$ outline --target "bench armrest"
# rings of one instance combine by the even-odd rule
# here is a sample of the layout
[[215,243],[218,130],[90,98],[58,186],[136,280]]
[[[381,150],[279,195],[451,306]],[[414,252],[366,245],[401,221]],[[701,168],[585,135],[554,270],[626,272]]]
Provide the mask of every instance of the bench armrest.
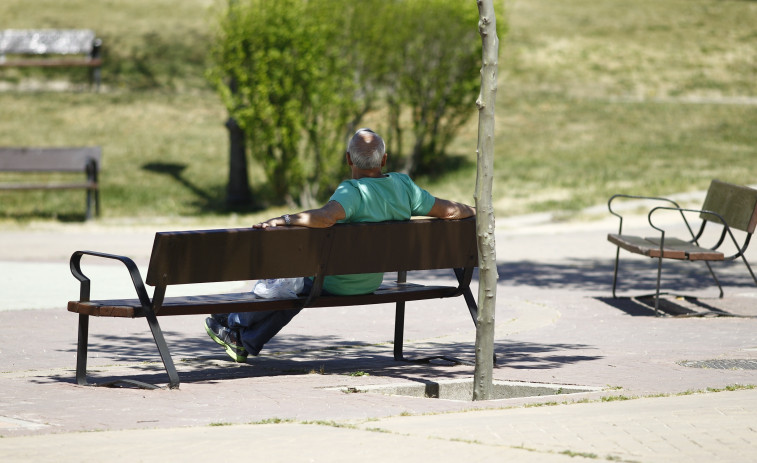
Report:
[[674,207],[679,208],[679,204],[672,200],[667,198],[659,197],[645,196],[635,195],[619,194],[615,194],[609,198],[608,203],[607,203],[609,212],[620,219],[618,234],[622,234],[623,218],[617,211],[613,210],[612,205],[613,201],[618,198],[625,199],[638,199],[645,200],[666,202],[672,204]]
[[90,280],[81,270],[81,260],[82,256],[87,255],[121,261],[126,267],[129,273],[141,304],[147,308],[150,304],[150,300],[140,273],[135,263],[128,257],[117,255],[91,251],[75,251],[70,258],[70,269],[74,277],[80,281],[80,301],[90,301]]

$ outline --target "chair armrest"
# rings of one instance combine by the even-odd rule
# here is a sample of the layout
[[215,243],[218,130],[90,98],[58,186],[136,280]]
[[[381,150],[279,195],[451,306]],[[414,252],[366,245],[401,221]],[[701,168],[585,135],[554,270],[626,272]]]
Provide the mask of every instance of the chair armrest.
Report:
[[657,201],[666,202],[671,204],[675,207],[679,209],[680,205],[671,199],[660,197],[645,196],[635,195],[619,194],[615,194],[609,198],[608,203],[607,203],[609,212],[620,219],[618,234],[622,234],[623,218],[617,211],[613,210],[612,205],[613,201],[618,198],[627,199],[637,199]]
[[121,261],[126,267],[129,273],[135,288],[138,297],[142,305],[146,307],[150,306],[150,300],[140,273],[135,263],[128,257],[117,255],[91,251],[75,251],[70,258],[70,269],[74,277],[80,281],[80,301],[90,301],[90,280],[81,270],[81,260],[82,256],[87,255]]

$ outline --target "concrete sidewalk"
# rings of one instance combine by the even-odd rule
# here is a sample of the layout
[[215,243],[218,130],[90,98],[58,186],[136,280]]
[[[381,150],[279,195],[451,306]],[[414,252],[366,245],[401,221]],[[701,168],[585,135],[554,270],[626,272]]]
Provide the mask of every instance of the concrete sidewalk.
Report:
[[[665,287],[698,294],[697,300],[666,299],[668,306],[700,316],[656,317],[643,301],[609,298],[614,251],[604,237],[617,226],[611,220],[559,225],[533,217],[498,221],[497,239],[500,280],[497,303],[495,379],[537,386],[555,384],[559,394],[508,398],[484,402],[391,395],[364,391],[471,379],[473,368],[440,360],[424,364],[392,361],[393,306],[303,310],[260,355],[244,364],[234,364],[204,333],[202,316],[169,317],[160,321],[183,383],[178,391],[80,387],[75,384],[76,316],[65,311],[65,301],[76,298],[78,288],[66,265],[72,251],[85,248],[129,255],[142,267],[148,261],[153,232],[177,227],[96,224],[42,226],[0,231],[0,279],[4,301],[0,310],[0,456],[3,461],[197,461],[220,456],[275,461],[505,461],[575,461],[581,459],[624,461],[757,461],[757,389],[745,388],[757,382],[757,289],[739,262],[722,266],[726,296],[720,300],[705,271],[692,264],[670,265]],[[163,385],[167,380],[144,320],[91,320],[89,370],[91,382],[126,377]],[[408,306],[405,353],[409,356],[442,355],[473,361],[474,326],[461,300],[416,302]],[[94,298],[129,294],[127,273],[117,266],[91,262]],[[655,262],[625,255],[623,290],[652,288]],[[453,278],[420,273],[420,279]],[[587,392],[571,393],[571,386],[580,386]]]

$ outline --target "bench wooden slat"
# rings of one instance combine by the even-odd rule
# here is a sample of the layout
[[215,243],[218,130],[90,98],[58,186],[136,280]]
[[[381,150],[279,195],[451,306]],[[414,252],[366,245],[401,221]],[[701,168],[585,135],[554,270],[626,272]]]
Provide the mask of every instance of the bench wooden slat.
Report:
[[100,147],[0,147],[0,171],[15,172],[83,172],[90,160],[100,164],[102,154]]
[[[730,227],[753,234],[757,226],[757,190],[743,186],[730,184],[714,179],[711,184],[701,210],[716,212],[723,217]],[[721,219],[712,214],[702,213],[700,218],[718,223],[722,223]]]
[[94,31],[87,29],[7,29],[0,31],[0,54],[38,55],[55,54],[73,55],[78,54],[91,54],[96,38]]
[[[642,237],[629,235],[608,234],[608,241],[630,252],[656,258],[660,257],[660,251],[659,242],[656,244]],[[663,252],[663,258],[682,259],[686,259],[686,251],[679,249],[672,249],[666,246]]]
[[[685,259],[692,260],[702,260],[717,261],[724,260],[724,254],[720,252],[698,246],[686,241],[670,237],[665,239],[665,251],[669,250],[672,252],[677,252],[679,251],[685,253]],[[654,237],[649,237],[645,239],[658,247],[658,256],[659,254],[659,250],[660,238]]]
[[61,59],[59,58],[25,58],[23,59],[16,59],[0,62],[0,67],[84,67],[100,67],[103,63],[102,59],[98,58]]
[[[277,310],[300,308],[305,301],[306,297],[282,299],[264,299],[257,297],[251,292],[197,296],[171,297],[166,298],[158,315],[163,316]],[[373,293],[365,295],[347,296],[320,296],[311,307],[323,307],[369,305],[448,297],[454,294],[457,288],[449,286],[429,286],[406,283],[402,284],[384,284],[383,286]],[[97,316],[135,318],[144,316],[139,299],[115,299],[113,300],[98,300],[87,302],[69,301],[67,311]]]
[[[681,240],[677,238],[666,238],[663,258],[683,260],[700,260],[717,261],[724,260],[724,253],[697,246],[689,242]],[[626,235],[608,234],[608,241],[630,252],[655,258],[659,258],[660,254],[660,238],[654,237],[648,237],[644,238],[636,236]]]
[[84,183],[53,184],[46,183],[42,184],[6,184],[0,183],[0,190],[47,190],[70,189],[82,189],[95,190],[99,188],[98,184],[91,182]]
[[[475,221],[441,221],[433,219],[420,219],[404,222],[391,222],[367,224],[345,224],[327,229],[310,229],[299,227],[268,229],[245,229],[169,232],[157,233],[145,282],[151,286],[310,276],[318,274],[333,275],[462,267],[476,267],[478,257],[475,236]],[[373,246],[364,246],[368,237]]]

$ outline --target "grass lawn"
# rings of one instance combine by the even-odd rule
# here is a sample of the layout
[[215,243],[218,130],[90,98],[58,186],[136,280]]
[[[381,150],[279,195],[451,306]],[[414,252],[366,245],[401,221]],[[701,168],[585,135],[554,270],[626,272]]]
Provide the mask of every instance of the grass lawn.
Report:
[[[501,39],[497,120],[494,199],[497,217],[551,210],[566,218],[582,208],[602,203],[615,192],[663,195],[705,189],[712,178],[747,184],[757,184],[757,28],[757,2],[718,0],[506,0],[509,35]],[[57,146],[98,145],[103,147],[102,195],[104,219],[171,217],[199,218],[229,213],[224,208],[228,150],[225,109],[203,78],[208,40],[212,35],[215,0],[139,0],[111,2],[4,0],[4,28],[92,28],[104,39],[106,65],[103,72],[104,90],[96,94],[85,89],[86,74],[82,69],[48,71],[0,69],[0,146]],[[84,192],[0,192],[0,221],[15,222],[43,219],[78,220],[84,216]],[[477,119],[474,115],[449,149],[450,164],[458,167],[442,176],[417,180],[434,194],[472,203],[474,198]],[[259,168],[250,165],[251,187],[255,193],[265,188]],[[51,91],[50,80],[75,84],[66,91]],[[15,175],[1,174],[0,181],[13,179]],[[42,90],[27,90],[40,83]]]

